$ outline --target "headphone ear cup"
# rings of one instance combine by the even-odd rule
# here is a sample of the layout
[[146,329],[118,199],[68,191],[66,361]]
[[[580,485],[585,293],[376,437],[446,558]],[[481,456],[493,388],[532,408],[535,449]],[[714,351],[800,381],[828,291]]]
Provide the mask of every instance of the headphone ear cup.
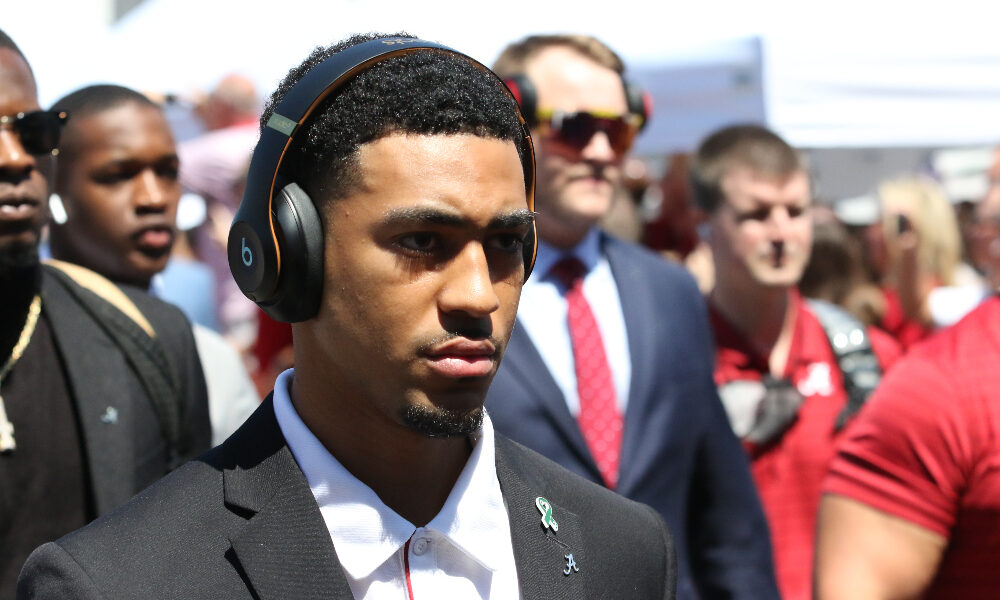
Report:
[[[530,129],[537,125],[537,93],[530,79],[521,73],[504,78],[503,82],[517,103],[523,121],[526,144],[522,149],[523,155],[530,156],[529,160],[530,164],[525,167],[525,178],[529,181],[530,193],[532,201],[535,187],[535,174],[534,151],[530,135]],[[524,280],[528,279],[533,268],[537,252],[537,235],[534,223],[524,241],[523,248]]]
[[524,241],[523,246],[524,279],[526,282],[532,271],[537,253],[537,234],[535,224],[533,223]]
[[316,316],[321,302],[324,274],[324,250],[322,224],[316,208],[307,193],[297,184],[293,182],[283,186],[273,199],[274,221],[282,262],[280,277],[272,298],[259,302],[260,308],[274,320],[291,323],[305,321]]
[[537,126],[537,93],[532,82],[525,75],[517,74],[504,79],[505,84],[517,102],[526,124],[530,128]]
[[652,96],[637,84],[626,81],[623,81],[624,85],[628,109],[629,113],[637,115],[641,117],[640,131],[645,128],[649,120],[652,116],[653,109],[652,102]]

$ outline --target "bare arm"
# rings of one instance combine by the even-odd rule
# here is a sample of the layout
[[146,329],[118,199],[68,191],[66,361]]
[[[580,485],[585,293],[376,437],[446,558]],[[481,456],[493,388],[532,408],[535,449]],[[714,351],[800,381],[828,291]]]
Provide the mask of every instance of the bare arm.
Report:
[[927,298],[934,285],[929,275],[923,272],[919,259],[919,249],[920,239],[917,231],[911,230],[899,234],[897,239],[900,250],[900,257],[896,269],[896,279],[897,291],[904,314],[910,320],[926,325],[932,322],[927,304]]
[[947,540],[940,535],[917,525],[843,496],[828,494],[822,498],[819,512],[814,583],[814,595],[817,600],[907,600],[921,598],[936,574]]

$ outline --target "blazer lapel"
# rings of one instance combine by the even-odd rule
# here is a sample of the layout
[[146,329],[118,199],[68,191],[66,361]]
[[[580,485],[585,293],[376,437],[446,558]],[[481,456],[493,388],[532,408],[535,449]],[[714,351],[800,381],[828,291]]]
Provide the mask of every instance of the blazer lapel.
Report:
[[231,538],[233,558],[260,600],[276,600],[281,598],[353,600],[353,596],[340,564],[321,514],[306,480],[285,442],[275,419],[270,396],[232,440],[234,447],[229,451],[240,463],[225,469],[223,475],[226,505],[236,512],[251,515],[245,527]]
[[[507,509],[520,590],[523,600],[579,599],[587,597],[585,579],[577,569],[585,567],[586,563],[579,518],[548,498],[545,488],[528,482],[509,461],[507,447],[512,443],[498,436],[496,447],[497,474]],[[545,527],[542,522],[543,516],[536,503],[542,497],[551,507],[555,526]]]
[[66,371],[69,388],[74,401],[83,436],[96,512],[102,515],[131,497],[134,491],[132,477],[122,475],[134,473],[134,453],[131,442],[134,406],[121,393],[121,382],[129,377],[129,368],[121,354],[108,337],[79,306],[62,285],[49,274],[44,273],[42,289],[44,316],[49,320],[55,343]]
[[600,473],[593,459],[577,423],[569,411],[563,393],[547,368],[537,348],[531,340],[524,327],[518,322],[514,328],[508,347],[503,359],[503,368],[511,370],[517,380],[530,389],[531,397],[537,400],[545,410],[558,433],[566,441],[569,446],[591,470],[596,480],[600,481]]
[[623,242],[604,235],[603,250],[608,259],[617,286],[627,333],[631,365],[631,376],[628,402],[624,423],[623,442],[617,491],[627,496],[637,475],[631,469],[642,449],[640,443],[647,436],[643,435],[645,408],[642,404],[650,398],[655,398],[656,375],[662,368],[656,364],[657,356],[654,350],[656,328],[650,327],[649,320],[658,318],[659,308],[649,292],[645,279],[649,275],[636,267],[634,262],[623,253]]

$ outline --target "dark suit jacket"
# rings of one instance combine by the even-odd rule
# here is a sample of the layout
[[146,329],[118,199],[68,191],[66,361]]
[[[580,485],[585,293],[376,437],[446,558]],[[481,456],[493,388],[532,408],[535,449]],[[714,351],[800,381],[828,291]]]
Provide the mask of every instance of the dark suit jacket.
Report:
[[[85,447],[85,459],[96,514],[106,513],[167,473],[167,445],[160,420],[155,413],[145,389],[123,353],[104,328],[79,300],[79,295],[98,296],[50,267],[44,267],[42,284],[43,309],[50,325],[76,409]],[[190,325],[179,310],[134,288],[119,286],[153,326],[177,386],[176,400],[181,434],[179,451],[184,460],[192,458],[209,448],[210,438],[206,389]],[[137,338],[148,337],[138,329]]]
[[[279,429],[269,397],[251,418],[222,445],[182,467],[111,514],[70,535],[36,550],[22,570],[17,598],[142,599],[346,599],[353,598],[317,504]],[[508,510],[519,582],[524,600],[601,598],[614,599],[674,598],[675,568],[672,543],[660,518],[652,509],[629,501],[585,481],[511,441],[497,437],[497,474]],[[543,527],[534,500],[540,495],[550,500],[559,528],[555,535]],[[572,553],[580,570],[564,576],[568,553]]]
[[[618,287],[627,330],[632,368],[617,492],[653,507],[663,516],[677,543],[679,561],[678,598],[696,598],[695,586],[702,598],[777,598],[768,530],[744,452],[731,430],[713,382],[714,354],[705,304],[692,278],[684,270],[637,246],[604,235],[601,243]],[[588,479],[600,483],[600,475],[562,393],[523,327],[515,327],[500,369],[491,386],[486,404],[497,431]]]

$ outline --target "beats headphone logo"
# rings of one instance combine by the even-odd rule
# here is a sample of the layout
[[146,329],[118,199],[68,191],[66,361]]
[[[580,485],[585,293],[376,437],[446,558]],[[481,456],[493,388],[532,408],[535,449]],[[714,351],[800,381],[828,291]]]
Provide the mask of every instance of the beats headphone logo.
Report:
[[246,238],[242,236],[241,241],[241,255],[243,263],[246,267],[251,267],[253,262],[253,255],[250,249],[246,244]]

